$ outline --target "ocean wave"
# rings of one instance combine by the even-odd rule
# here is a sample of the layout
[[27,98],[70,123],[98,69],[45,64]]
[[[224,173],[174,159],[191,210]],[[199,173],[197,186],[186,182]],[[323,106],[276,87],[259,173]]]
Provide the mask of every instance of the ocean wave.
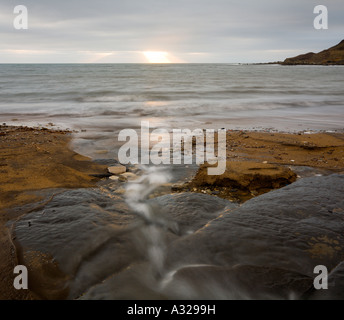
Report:
[[54,117],[64,117],[69,115],[74,118],[95,117],[94,121],[117,118],[126,119],[133,117],[176,117],[191,116],[195,118],[207,116],[218,115],[222,118],[229,118],[234,114],[251,115],[256,111],[268,114],[270,110],[307,110],[311,108],[324,108],[324,114],[327,107],[335,106],[344,107],[344,93],[342,89],[343,68],[279,68],[247,66],[234,67],[222,65],[201,65],[173,65],[156,67],[147,65],[114,65],[98,66],[78,65],[52,66],[48,65],[12,66],[0,66],[2,73],[0,77],[0,113],[31,114],[39,112]]
[[56,92],[50,91],[6,92],[0,92],[0,99],[1,103],[37,102],[37,103],[54,101],[67,102],[109,104],[107,103],[152,102],[191,101],[195,100],[214,101],[218,100],[239,99],[244,100],[251,97],[257,98],[266,97],[279,97],[275,100],[282,100],[286,97],[294,97],[301,101],[306,98],[312,101],[317,97],[324,97],[328,96],[342,98],[344,92],[336,90],[321,92],[318,90],[288,89],[266,88],[258,86],[246,88],[237,88],[222,90],[208,90],[170,91],[152,92],[148,91],[132,92],[121,92],[107,91],[85,92],[77,90],[75,91],[60,91]]

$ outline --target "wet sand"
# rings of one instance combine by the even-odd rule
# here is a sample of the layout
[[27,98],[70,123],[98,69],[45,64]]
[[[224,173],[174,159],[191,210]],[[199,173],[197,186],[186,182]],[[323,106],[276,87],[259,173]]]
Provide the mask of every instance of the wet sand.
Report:
[[[70,188],[86,188],[95,186],[100,177],[107,175],[107,166],[95,164],[88,159],[70,150],[69,145],[71,138],[67,132],[44,129],[33,129],[22,127],[16,127],[0,126],[0,135],[0,240],[1,244],[0,261],[1,278],[0,293],[0,299],[35,299],[39,298],[29,291],[18,291],[13,288],[13,267],[18,264],[16,251],[10,231],[6,223],[17,219],[26,212],[19,210],[8,210],[14,207],[20,207],[28,203],[43,201],[47,200],[42,191]],[[291,134],[264,132],[227,131],[227,160],[238,162],[252,161],[280,166],[290,166],[294,168],[298,166],[304,166],[337,172],[344,172],[344,133]]]
[[343,170],[344,166],[344,134],[339,132],[327,133],[328,132],[311,134],[302,132],[296,134],[284,133],[254,132],[236,131],[227,132],[227,159],[253,159],[270,163],[285,165],[306,166],[327,169],[337,171]]

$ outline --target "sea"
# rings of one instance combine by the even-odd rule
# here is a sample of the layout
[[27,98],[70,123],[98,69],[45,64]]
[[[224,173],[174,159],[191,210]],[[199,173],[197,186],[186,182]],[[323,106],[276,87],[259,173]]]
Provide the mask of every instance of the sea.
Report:
[[12,125],[47,126],[74,131],[74,149],[94,158],[93,148],[102,148],[109,149],[119,131],[124,128],[139,128],[141,121],[149,121],[150,128],[190,128],[274,130],[291,132],[305,130],[344,130],[344,66],[301,66],[210,64],[0,64],[0,122]]
[[[98,137],[98,144],[107,143],[102,140],[113,139],[118,130],[125,128],[135,128],[140,126],[141,121],[149,121],[152,128],[191,128],[234,129],[294,131],[307,130],[342,130],[344,126],[344,66],[300,66],[209,64],[0,64],[0,122],[15,125],[48,126],[75,131],[75,148],[91,155],[86,137]],[[81,145],[86,145],[89,151],[82,149]]]

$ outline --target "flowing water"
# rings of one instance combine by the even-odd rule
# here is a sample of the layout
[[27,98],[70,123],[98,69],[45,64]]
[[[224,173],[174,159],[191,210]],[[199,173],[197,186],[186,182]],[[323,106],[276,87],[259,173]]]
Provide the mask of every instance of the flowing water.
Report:
[[114,147],[119,129],[124,128],[138,128],[142,120],[149,121],[152,128],[208,128],[217,129],[223,127],[228,129],[273,128],[289,131],[311,129],[343,129],[344,109],[344,66],[290,66],[268,65],[192,64],[103,64],[83,65],[71,64],[51,65],[0,65],[0,121],[10,124],[46,125],[50,122],[54,127],[69,128],[80,132],[75,134],[74,149],[95,158],[94,149],[106,149],[112,151],[111,156],[115,155]]
[[[0,65],[0,122],[10,124],[39,125],[74,130],[73,149],[92,158],[116,158],[119,145],[116,137],[122,128],[139,129],[141,121],[149,121],[151,128],[182,128],[273,129],[289,131],[310,130],[344,130],[344,67],[304,66],[202,64],[149,65],[145,64],[82,65]],[[243,244],[236,254],[211,252],[211,256],[203,254],[203,248],[196,247],[179,255],[178,250],[194,236],[202,235],[204,228],[229,214],[236,206],[228,201],[206,195],[167,195],[151,201],[150,196],[159,186],[182,178],[185,174],[185,168],[181,171],[155,167],[143,168],[140,178],[119,188],[119,182],[108,182],[96,189],[67,191],[56,195],[46,206],[34,210],[16,223],[16,235],[25,253],[23,262],[39,267],[29,253],[40,251],[52,255],[64,273],[71,277],[68,281],[52,278],[52,283],[61,282],[69,287],[69,298],[75,298],[85,294],[85,298],[250,298],[233,284],[235,290],[227,287],[234,281],[227,269],[220,263],[225,257],[229,268],[234,267],[241,251],[250,250],[250,244]],[[220,236],[228,233],[220,228]],[[44,279],[49,283],[50,274]],[[43,290],[42,296],[50,296]],[[263,293],[257,297],[269,297]],[[290,297],[289,293],[280,297]],[[124,193],[116,192],[122,188]]]

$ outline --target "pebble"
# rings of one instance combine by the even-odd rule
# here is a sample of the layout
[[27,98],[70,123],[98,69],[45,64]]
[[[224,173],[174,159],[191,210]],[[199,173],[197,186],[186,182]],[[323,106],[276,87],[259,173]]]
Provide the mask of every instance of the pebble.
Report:
[[118,165],[109,167],[108,168],[109,173],[116,174],[121,174],[126,172],[126,167],[122,165]]
[[136,165],[129,167],[128,170],[130,172],[136,173],[136,172],[140,171],[140,167],[139,167]]
[[114,175],[112,176],[110,176],[109,179],[114,181],[118,181],[119,179],[119,177]]
[[120,174],[120,177],[123,177],[129,180],[133,180],[137,179],[138,176],[135,174],[131,172],[127,172]]
[[122,182],[127,182],[127,178],[120,175],[119,177],[119,181]]

